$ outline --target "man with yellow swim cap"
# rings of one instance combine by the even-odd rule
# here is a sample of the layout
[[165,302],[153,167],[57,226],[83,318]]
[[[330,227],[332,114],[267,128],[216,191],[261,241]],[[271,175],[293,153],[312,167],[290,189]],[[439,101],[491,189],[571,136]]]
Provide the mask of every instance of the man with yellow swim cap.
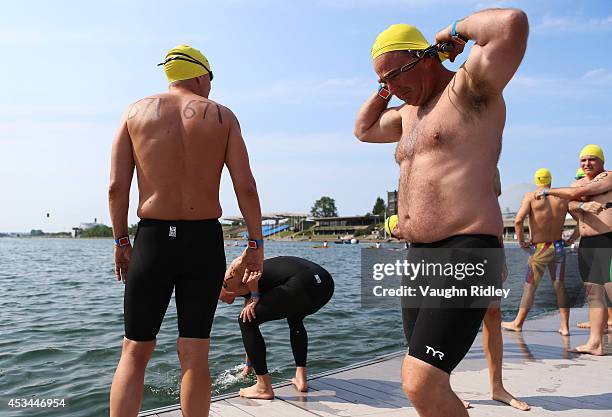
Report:
[[[565,247],[571,243],[562,240],[562,230],[568,210],[568,201],[560,198],[554,197],[544,200],[535,198],[535,194],[545,188],[550,189],[553,177],[547,168],[541,168],[534,173],[534,183],[538,187],[535,192],[529,192],[525,193],[515,219],[515,228],[520,246],[530,252],[521,302],[517,316],[512,322],[502,322],[503,329],[522,332],[522,327],[533,304],[534,295],[547,268],[556,293],[561,318],[561,325],[558,331],[563,336],[569,335],[569,304],[564,283],[565,275]],[[524,228],[524,219],[529,216],[529,242],[525,241]]]
[[[358,112],[355,124],[355,134],[360,141],[379,143],[398,143],[394,157],[400,166],[398,213],[401,233],[414,247],[461,248],[502,248],[498,238],[502,235],[503,225],[499,204],[491,186],[499,155],[505,118],[505,107],[502,92],[516,71],[524,55],[528,34],[528,21],[524,12],[516,9],[492,9],[481,11],[454,22],[436,34],[433,47],[416,27],[403,24],[393,25],[378,35],[371,50],[371,55],[380,86],[366,101]],[[477,334],[487,308],[467,308],[456,310],[440,308],[421,315],[419,309],[402,308],[403,322],[409,322],[413,332],[405,334],[409,347],[402,369],[403,389],[420,415],[437,416],[466,416],[467,412],[450,387],[449,375],[467,352]],[[456,73],[444,68],[442,59],[448,57],[452,62],[464,50],[465,41],[475,41],[468,58]],[[400,106],[388,107],[392,94],[403,102]],[[442,359],[430,352],[444,352]]]
[[[209,336],[226,268],[222,227],[217,219],[222,215],[218,195],[223,166],[228,167],[242,214],[246,221],[250,239],[243,282],[255,291],[262,270],[263,252],[259,198],[238,122],[231,110],[208,98],[211,88],[212,73],[210,63],[200,51],[187,45],[180,45],[168,51],[162,63],[169,85],[169,91],[144,98],[130,105],[124,113],[112,147],[109,204],[115,243],[115,271],[118,280],[125,282],[124,303],[124,334],[122,355],[112,382],[110,401],[110,417],[137,416],[142,399],[145,368],[155,346],[155,340],[173,292],[176,300],[178,328],[177,349],[182,371],[181,388],[181,408],[184,414],[194,417],[208,415],[211,397],[211,383],[208,366]],[[137,212],[140,220],[133,250],[130,241],[127,222],[130,190],[134,169],[138,176],[139,207]]]
[[578,253],[580,274],[586,288],[587,299],[590,307],[589,312],[590,334],[586,343],[577,347],[572,351],[585,354],[604,355],[603,338],[606,322],[612,325],[612,309],[605,309],[605,292],[610,300],[612,299],[612,173],[604,168],[605,157],[601,147],[594,144],[588,144],[582,149],[579,155],[580,165],[586,176],[574,182],[571,187],[563,188],[553,188],[540,191],[536,197],[547,199],[549,195],[570,200],[569,207],[571,212],[578,217],[581,238]]

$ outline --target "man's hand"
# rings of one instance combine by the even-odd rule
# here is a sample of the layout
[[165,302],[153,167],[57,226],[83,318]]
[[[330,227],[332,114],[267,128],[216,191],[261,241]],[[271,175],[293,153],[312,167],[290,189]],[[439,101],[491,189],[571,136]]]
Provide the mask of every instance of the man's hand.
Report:
[[520,241],[519,244],[522,249],[528,249],[530,247],[530,243],[525,241]]
[[236,296],[236,294],[223,288],[222,287],[219,297],[220,300],[228,304],[232,304],[235,300]]
[[244,274],[242,281],[245,284],[255,281],[259,280],[263,272],[263,262],[264,252],[262,247],[255,249],[247,249],[245,258],[246,266]]
[[115,262],[115,273],[118,281],[123,281],[124,285],[126,283],[129,264],[131,259],[132,247],[131,245],[127,245],[121,247],[115,246],[114,254]]
[[586,202],[582,203],[582,209],[583,211],[591,213],[597,215],[606,208],[605,207],[604,205],[598,202],[592,201],[588,202]]
[[450,43],[452,46],[452,50],[443,51],[448,57],[451,62],[454,62],[457,56],[462,53],[466,44],[464,40],[458,37],[452,37],[451,35],[452,25],[449,25],[447,28],[443,29],[436,34],[435,39],[436,44],[446,43]]
[[255,298],[251,298],[247,303],[243,309],[240,314],[240,317],[244,323],[253,321],[256,317],[255,312],[255,308],[259,300],[259,296]]

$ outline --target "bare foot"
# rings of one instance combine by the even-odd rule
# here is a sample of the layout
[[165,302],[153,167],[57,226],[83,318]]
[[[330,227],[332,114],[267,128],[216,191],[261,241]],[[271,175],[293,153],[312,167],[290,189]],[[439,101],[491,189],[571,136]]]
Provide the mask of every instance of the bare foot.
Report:
[[274,393],[271,387],[267,387],[256,384],[250,387],[240,389],[239,394],[242,397],[253,399],[273,400],[274,396]]
[[558,333],[562,335],[563,336],[569,336],[570,334],[569,329],[564,327],[563,327],[559,329],[558,328]]
[[522,327],[517,326],[514,321],[512,322],[502,322],[501,325],[502,329],[516,332],[520,332],[522,331]]
[[497,390],[492,393],[492,399],[503,403],[522,411],[526,411],[530,410],[530,406],[523,401],[519,400],[502,388]]
[[303,392],[307,392],[308,390],[308,384],[306,379],[301,380],[303,379],[291,378],[291,383],[295,386],[298,391]]
[[469,401],[461,400],[463,404],[465,409],[467,409],[471,408],[471,403]]
[[[591,325],[590,326],[590,322],[581,322],[576,324],[578,328],[586,329],[590,329]],[[607,327],[608,328],[604,329],[604,332],[612,333],[612,323],[607,323]]]
[[239,376],[239,378],[244,378],[248,377],[248,375],[252,372],[252,368],[250,367],[245,366]]
[[585,354],[589,354],[597,356],[603,356],[604,354],[602,343],[597,346],[590,346],[586,344],[584,345],[578,346],[575,348],[567,350],[570,352]]

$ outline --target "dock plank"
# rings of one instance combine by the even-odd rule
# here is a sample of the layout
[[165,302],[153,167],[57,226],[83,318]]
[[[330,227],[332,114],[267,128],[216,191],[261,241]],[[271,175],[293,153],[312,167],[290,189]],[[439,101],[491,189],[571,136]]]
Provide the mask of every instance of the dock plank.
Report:
[[[522,333],[504,332],[504,383],[507,389],[519,398],[529,403],[532,408],[528,414],[490,399],[488,371],[480,334],[466,357],[451,376],[451,385],[460,398],[471,402],[470,417],[608,417],[612,415],[612,356],[596,357],[568,353],[567,348],[584,343],[589,331],[572,329],[572,336],[562,338],[556,331],[560,318],[557,314],[527,321]],[[403,393],[400,378],[400,370],[405,352],[399,352],[365,363],[309,377],[309,392],[301,393],[288,383],[275,385],[276,399],[271,401],[241,399],[237,394],[214,398],[211,407],[211,417],[418,417],[417,413]],[[160,417],[183,417],[177,406],[141,413],[141,416]],[[572,322],[585,320],[589,309],[572,309]],[[607,335],[606,352],[612,352],[612,335]]]

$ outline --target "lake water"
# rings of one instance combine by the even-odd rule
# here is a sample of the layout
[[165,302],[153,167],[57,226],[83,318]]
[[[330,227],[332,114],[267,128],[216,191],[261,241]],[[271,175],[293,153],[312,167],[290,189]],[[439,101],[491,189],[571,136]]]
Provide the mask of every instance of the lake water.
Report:
[[[0,414],[4,416],[71,416],[78,417],[107,416],[110,384],[119,358],[123,331],[123,285],[114,278],[112,240],[21,238],[1,238],[0,244]],[[311,374],[344,366],[405,348],[400,311],[389,304],[362,309],[360,301],[360,268],[361,250],[374,244],[332,245],[330,249],[313,248],[318,244],[307,242],[266,242],[266,257],[288,255],[304,257],[320,264],[331,273],[335,281],[335,294],[329,304],[305,321],[309,339],[308,367]],[[251,383],[237,380],[244,354],[237,318],[242,302],[231,305],[219,304],[211,336],[210,367],[213,380],[213,395],[231,392]],[[157,346],[146,373],[143,410],[178,403],[180,373],[175,348],[177,334],[175,305],[172,300],[157,340]],[[268,364],[273,380],[277,382],[292,377],[294,367],[286,321],[265,323],[261,328],[268,347]],[[527,254],[516,248],[507,251],[509,275],[504,287],[512,290],[503,307],[504,319],[514,318],[523,284]],[[7,405],[10,398],[64,398],[67,406],[62,409],[29,409],[25,411],[12,411]],[[554,309],[553,291],[547,275],[542,281],[536,297],[553,301],[535,307],[530,314],[535,315]],[[574,297],[580,300],[581,282],[577,275],[575,255],[569,255],[566,282]],[[228,263],[244,249],[230,246],[226,248]],[[382,249],[402,248],[398,245],[385,244]]]

